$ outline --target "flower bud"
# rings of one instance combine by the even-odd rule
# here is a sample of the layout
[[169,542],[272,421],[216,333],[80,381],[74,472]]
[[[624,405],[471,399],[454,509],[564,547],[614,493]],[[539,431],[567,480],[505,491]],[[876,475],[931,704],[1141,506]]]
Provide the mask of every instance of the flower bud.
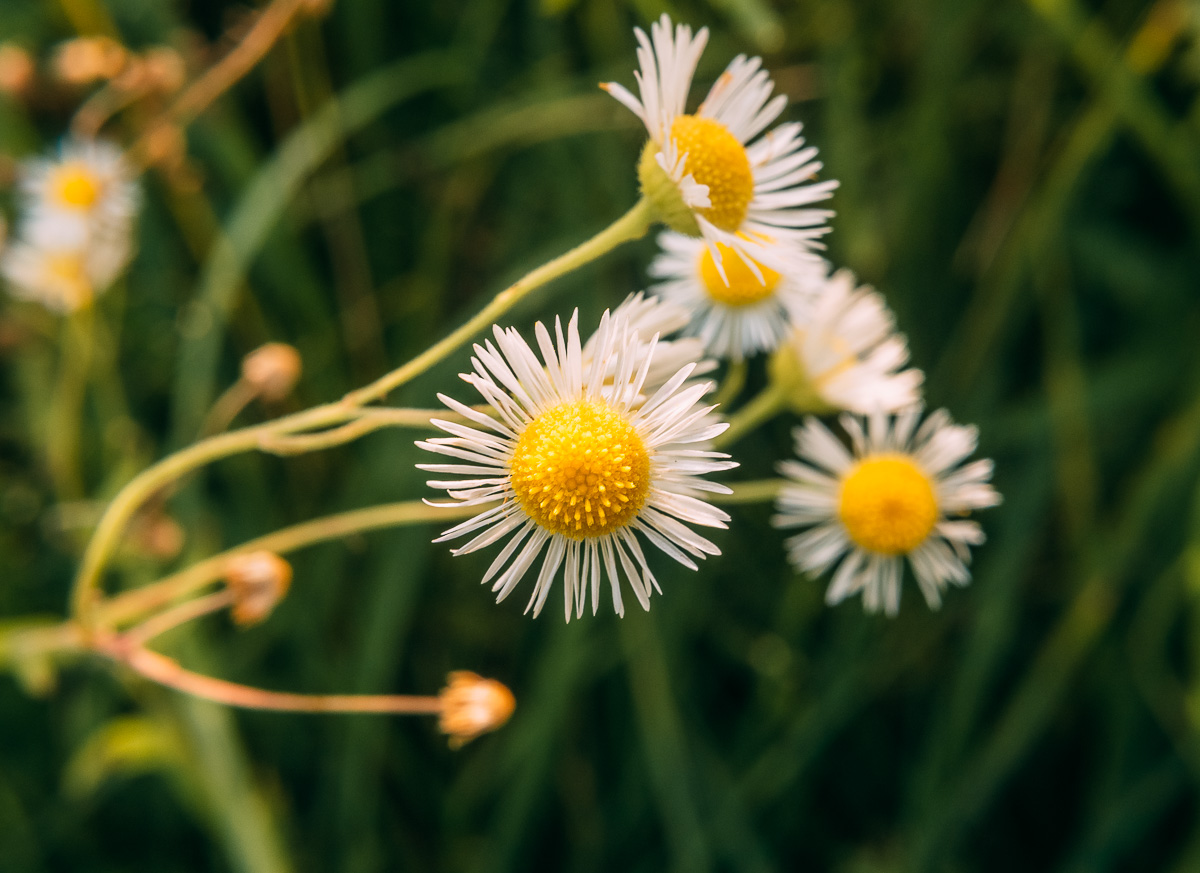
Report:
[[28,51],[12,42],[0,44],[0,91],[15,96],[20,96],[28,89],[32,82],[35,70],[34,63]]
[[76,85],[86,85],[99,80],[111,79],[120,73],[128,61],[128,53],[125,47],[110,37],[96,36],[71,39],[61,44],[56,51],[53,64],[56,75],[65,82]]
[[268,343],[246,355],[242,363],[242,379],[252,388],[259,397],[268,402],[277,402],[283,399],[291,392],[299,378],[302,370],[302,362],[299,352],[292,346],[282,343]]
[[231,611],[234,622],[242,627],[249,627],[265,621],[288,591],[292,577],[292,567],[287,561],[274,553],[266,551],[259,551],[236,556],[229,561],[225,571],[224,578],[234,598],[234,603]]
[[186,69],[184,61],[180,53],[171,47],[161,46],[149,49],[143,54],[142,59],[147,88],[163,94],[170,94],[179,90],[186,81]]
[[458,748],[480,735],[497,729],[507,722],[515,708],[515,699],[511,691],[499,681],[483,678],[471,671],[456,671],[449,674],[448,683],[439,695],[442,705],[439,727],[441,731],[448,735],[451,748]]

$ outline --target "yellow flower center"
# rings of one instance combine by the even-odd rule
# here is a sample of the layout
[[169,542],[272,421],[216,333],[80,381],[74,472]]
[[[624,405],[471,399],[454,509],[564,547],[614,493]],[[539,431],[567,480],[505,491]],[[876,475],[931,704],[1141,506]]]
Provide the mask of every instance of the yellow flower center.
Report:
[[511,462],[511,481],[516,498],[527,514],[545,530],[578,539],[602,536],[625,526],[637,516],[650,490],[650,456],[636,430],[625,417],[602,400],[586,398],[564,402],[541,413],[519,435]]
[[101,187],[100,183],[86,166],[76,163],[69,163],[58,168],[54,173],[52,181],[52,191],[54,199],[62,206],[82,210],[90,209],[99,197]]
[[841,484],[838,513],[851,539],[859,546],[869,551],[889,555],[897,555],[911,552],[924,542],[935,526],[938,516],[938,505],[931,480],[908,456],[895,454],[878,454],[859,460],[844,477]]
[[83,256],[77,253],[47,255],[43,266],[45,282],[58,291],[69,308],[76,308],[91,299],[92,293],[91,283],[87,277]]
[[670,133],[681,155],[686,154],[686,172],[691,174],[695,181],[708,187],[711,207],[696,210],[718,228],[730,232],[738,231],[745,219],[754,193],[753,173],[745,148],[724,125],[712,119],[681,114],[674,120]]
[[715,301],[733,307],[739,307],[757,303],[770,297],[774,292],[781,278],[780,274],[755,261],[762,274],[762,281],[757,277],[743,259],[730,247],[722,243],[717,243],[726,279],[722,279],[709,247],[705,247],[701,256],[700,267],[701,278],[709,296]]

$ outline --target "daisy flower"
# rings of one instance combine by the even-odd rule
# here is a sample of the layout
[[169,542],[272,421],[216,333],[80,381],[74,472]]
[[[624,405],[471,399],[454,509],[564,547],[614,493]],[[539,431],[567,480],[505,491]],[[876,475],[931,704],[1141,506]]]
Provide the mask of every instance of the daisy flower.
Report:
[[923,373],[917,368],[904,369],[910,357],[905,337],[895,331],[895,319],[881,295],[868,286],[857,287],[853,272],[841,269],[827,280],[771,361],[772,376],[781,383],[791,385],[791,405],[803,412],[846,410],[866,415],[876,411],[894,412],[919,402]]
[[759,58],[737,57],[730,63],[694,114],[684,114],[693,76],[708,37],[707,28],[693,35],[688,25],[673,26],[666,14],[652,27],[650,36],[637,28],[639,71],[635,72],[639,97],[618,83],[603,83],[601,87],[642,119],[649,136],[637,169],[642,190],[661,220],[676,231],[726,245],[761,263],[785,250],[769,244],[781,241],[800,254],[816,246],[831,212],[807,207],[829,197],[837,182],[811,182],[823,165],[816,159],[817,149],[804,146],[800,123],[782,124],[763,136],[763,131],[778,118],[787,102],[783,94],[770,98],[774,87]]
[[893,417],[878,412],[865,420],[846,414],[840,420],[851,439],[851,452],[813,417],[794,432],[800,461],[783,461],[779,469],[792,481],[780,492],[775,526],[811,528],[787,541],[791,562],[801,571],[820,574],[837,565],[825,599],[831,605],[861,591],[865,609],[895,615],[899,609],[902,560],[906,556],[929,607],[938,608],[947,583],[968,584],[969,546],[982,543],[985,536],[977,523],[962,517],[971,511],[999,505],[1001,497],[989,484],[994,467],[990,459],[963,463],[977,446],[977,429],[953,424],[944,409],[933,413],[917,428],[922,410],[913,407]]
[[[667,231],[660,235],[658,241],[662,250],[649,267],[649,275],[661,281],[651,288],[652,293],[690,313],[687,333],[699,338],[706,350],[717,357],[738,360],[775,349],[788,333],[794,314],[804,309],[822,283],[824,268],[820,261],[815,260],[793,264],[781,272],[738,256],[726,245]],[[767,258],[778,264],[780,259]]]
[[685,386],[694,366],[684,366],[647,399],[641,400],[655,343],[642,343],[623,317],[603,316],[589,364],[585,367],[575,312],[565,333],[556,319],[554,338],[540,322],[535,329],[541,361],[514,329],[494,328],[495,344],[474,345],[473,372],[462,375],[492,408],[492,416],[443,395],[440,400],[471,425],[436,420],[432,423],[450,435],[416,443],[420,448],[455,459],[455,463],[419,465],[422,470],[468,478],[429,482],[430,487],[447,490],[454,506],[479,506],[480,514],[444,532],[438,542],[475,534],[453,554],[464,554],[507,540],[483,577],[503,601],[544,552],[527,610],[539,614],[560,569],[564,570],[564,615],[582,615],[589,592],[593,614],[597,611],[604,576],[610,585],[615,612],[624,615],[620,579],[625,579],[642,607],[648,609],[651,590],[659,590],[642,545],[642,538],[685,566],[696,569],[693,559],[720,554],[717,548],[686,525],[725,528],[729,515],[699,499],[705,492],[728,493],[729,489],[701,477],[736,466],[726,455],[695,448],[722,432],[727,425],[700,422],[710,408],[697,404],[708,384]]
[[[718,367],[716,361],[705,357],[704,343],[693,337],[667,339],[687,326],[691,317],[684,307],[638,292],[629,296],[612,314],[613,319],[625,322],[627,329],[637,334],[640,342],[648,345],[652,338],[657,337],[643,391],[655,391],[687,364],[693,364],[692,376],[696,377],[710,372]],[[601,332],[597,331],[583,346],[583,361],[586,368],[592,358]],[[615,377],[616,358],[610,362],[608,377]]]
[[133,171],[120,148],[106,141],[74,139],[63,143],[56,158],[38,158],[27,162],[22,169],[21,185],[29,215],[82,226],[90,232],[104,234],[127,233],[137,209],[139,194]]
[[118,233],[89,237],[80,225],[65,224],[41,214],[25,221],[20,235],[0,256],[0,272],[7,281],[13,297],[39,303],[52,311],[70,313],[90,304],[96,295],[106,290],[118,277],[128,263],[131,255],[128,235]]

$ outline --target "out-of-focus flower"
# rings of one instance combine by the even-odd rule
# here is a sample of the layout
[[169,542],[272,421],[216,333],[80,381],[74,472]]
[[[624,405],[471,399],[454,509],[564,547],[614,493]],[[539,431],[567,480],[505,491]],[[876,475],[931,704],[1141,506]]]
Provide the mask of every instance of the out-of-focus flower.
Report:
[[511,691],[503,684],[496,680],[486,679],[470,671],[456,671],[449,674],[447,686],[438,694],[442,705],[439,722],[439,729],[448,736],[451,748],[458,748],[482,734],[496,730],[508,721],[515,709],[515,698]]
[[53,68],[59,79],[73,85],[87,85],[96,81],[110,79],[118,75],[126,65],[129,55],[127,49],[114,39],[104,36],[89,36],[68,40],[57,47],[53,61]]
[[70,313],[91,304],[95,296],[108,289],[124,269],[130,258],[129,237],[122,234],[87,237],[81,226],[66,224],[46,216],[36,216],[23,224],[21,236],[10,244],[0,259],[0,272],[7,281],[13,296],[38,303],[55,312]]
[[148,49],[140,58],[146,88],[161,94],[173,94],[184,85],[187,75],[186,65],[181,54],[173,48],[166,46],[159,46]]
[[651,347],[629,330],[626,321],[604,313],[588,366],[584,367],[576,313],[564,331],[556,320],[556,340],[540,322],[535,329],[544,364],[514,329],[493,328],[496,344],[475,345],[474,372],[462,375],[494,409],[495,418],[441,394],[442,402],[477,427],[436,420],[431,423],[451,435],[417,443],[421,448],[453,458],[456,463],[417,465],[426,471],[470,477],[429,482],[430,487],[447,490],[454,506],[480,506],[481,513],[443,533],[438,542],[478,532],[453,554],[469,553],[507,538],[507,542],[483,578],[503,601],[545,550],[527,610],[540,613],[560,567],[564,568],[564,613],[582,615],[589,591],[593,612],[597,612],[605,567],[616,613],[624,615],[620,581],[624,576],[644,609],[657,585],[637,534],[684,565],[695,570],[694,559],[720,551],[684,523],[724,528],[729,515],[698,498],[705,492],[728,493],[727,487],[704,479],[706,475],[737,466],[724,455],[699,448],[728,426],[701,421],[711,408],[699,404],[708,384],[684,386],[694,367],[686,365],[646,400],[641,395],[652,360]]
[[[819,260],[792,262],[782,273],[766,265],[745,258],[722,243],[713,243],[669,231],[658,236],[662,252],[651,264],[648,272],[660,282],[651,289],[653,293],[684,308],[689,314],[688,334],[698,337],[710,355],[737,360],[776,348],[788,332],[794,314],[804,310],[822,285],[824,266]],[[788,260],[781,257],[767,259],[775,263]]]
[[243,381],[252,388],[257,396],[268,402],[279,402],[288,396],[296,385],[302,370],[302,358],[294,347],[284,343],[272,342],[259,347],[244,357],[241,368]]
[[277,554],[267,551],[258,551],[236,556],[230,560],[224,571],[224,578],[234,598],[231,614],[236,624],[243,627],[253,626],[266,620],[286,594],[290,586],[293,573],[291,565]]
[[844,410],[866,415],[875,411],[894,412],[919,402],[923,373],[917,368],[905,368],[910,356],[904,336],[895,331],[895,320],[882,296],[868,286],[856,287],[854,274],[842,269],[822,283],[820,290],[770,361],[771,379],[788,390],[790,406],[798,412],[826,412]]
[[707,28],[694,35],[688,25],[673,26],[665,14],[651,29],[651,36],[637,28],[639,71],[635,73],[640,96],[613,82],[600,86],[640,117],[650,135],[637,168],[642,190],[660,220],[680,233],[719,242],[763,265],[780,270],[788,265],[774,260],[783,255],[799,259],[827,230],[828,211],[808,207],[829,197],[837,182],[812,182],[822,165],[816,159],[817,149],[804,146],[800,124],[784,124],[761,136],[787,105],[785,96],[770,97],[774,87],[759,58],[737,57],[731,62],[694,114],[684,114],[694,71],[708,38]]
[[820,574],[837,565],[825,599],[832,605],[861,592],[865,609],[895,615],[899,609],[903,561],[906,557],[930,608],[938,608],[947,584],[968,584],[969,546],[982,543],[985,536],[977,523],[964,518],[969,512],[997,505],[1002,498],[989,484],[994,466],[989,459],[963,463],[977,446],[976,428],[953,424],[944,409],[931,414],[918,429],[921,410],[913,407],[893,417],[880,413],[863,420],[848,414],[839,419],[851,438],[851,452],[814,417],[795,431],[798,460],[781,462],[779,470],[793,482],[781,491],[773,524],[781,528],[802,527],[812,528],[788,540],[790,560],[801,571]]
[[64,142],[56,158],[35,158],[25,163],[20,174],[27,216],[66,223],[82,224],[86,233],[98,236],[129,235],[139,200],[139,190],[133,171],[120,148],[109,142],[98,140],[75,139]]
[[0,45],[0,91],[15,96],[22,96],[32,84],[35,72],[34,62],[28,51],[15,43],[7,42]]

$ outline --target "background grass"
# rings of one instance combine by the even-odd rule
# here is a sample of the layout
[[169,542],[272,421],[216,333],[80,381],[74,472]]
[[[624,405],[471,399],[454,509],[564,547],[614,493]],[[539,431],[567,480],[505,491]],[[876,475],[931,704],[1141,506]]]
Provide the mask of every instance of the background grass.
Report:
[[[534,622],[477,586],[490,555],[451,558],[425,528],[379,533],[297,554],[294,593],[267,625],[244,634],[213,620],[171,644],[185,662],[240,681],[293,690],[434,692],[450,669],[472,669],[510,684],[519,708],[506,728],[454,753],[426,720],[232,713],[126,680],[91,662],[70,666],[42,696],[0,680],[0,871],[702,871],[1188,871],[1200,869],[1200,558],[1195,498],[1200,462],[1200,52],[1200,5],[1182,0],[906,0],[680,0],[667,11],[714,32],[697,78],[705,88],[735,52],[761,53],[840,186],[829,256],[885,292],[928,379],[928,402],[978,424],[1006,503],[983,516],[990,542],[977,552],[973,584],[931,615],[909,586],[896,621],[822,605],[823,584],[791,573],[766,506],[744,506],[699,574],[663,567],[655,611],[561,623],[554,609]],[[194,187],[147,176],[139,260],[99,308],[114,353],[98,363],[83,427],[88,495],[103,501],[144,464],[193,438],[212,399],[236,377],[240,356],[267,339],[295,343],[307,367],[293,406],[328,400],[414,355],[522,272],[600,228],[634,202],[639,125],[594,83],[632,80],[633,34],[663,10],[651,0],[449,0],[437,3],[340,0],[325,18],[300,22],[246,80],[187,130]],[[0,313],[0,617],[62,612],[80,543],[41,461],[59,342],[57,321],[7,301]],[[378,433],[351,447],[291,460],[239,456],[195,479],[168,504],[188,535],[182,563],[285,524],[345,508],[426,495],[409,435]],[[148,0],[5,0],[0,33],[38,51],[108,18],[130,46],[218,40],[242,5]],[[580,306],[586,325],[643,283],[649,240],[564,280],[511,315],[515,325]],[[0,151],[19,158],[57,140],[74,105],[65,99],[0,103]],[[778,420],[737,445],[738,478],[762,478],[789,452],[791,420]],[[401,402],[426,406],[467,362],[462,353],[402,392]],[[123,584],[140,584],[170,569],[132,550],[122,558]]]

